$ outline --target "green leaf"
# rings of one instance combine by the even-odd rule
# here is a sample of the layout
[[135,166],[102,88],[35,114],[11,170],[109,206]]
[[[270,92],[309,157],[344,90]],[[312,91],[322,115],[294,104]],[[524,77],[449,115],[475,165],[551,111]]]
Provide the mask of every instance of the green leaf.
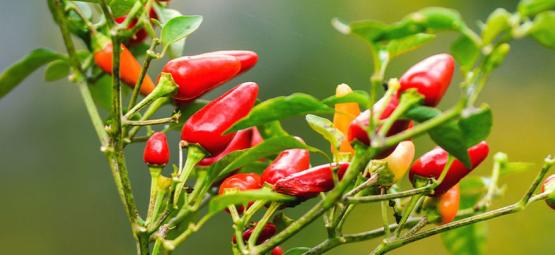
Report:
[[506,10],[502,8],[499,8],[492,12],[489,16],[483,29],[481,35],[484,46],[492,43],[495,38],[504,31],[510,29],[510,22],[511,14]]
[[387,44],[387,50],[390,54],[390,58],[393,58],[416,49],[431,41],[436,37],[432,34],[421,33],[417,33],[419,34],[412,35],[401,39],[393,40]]
[[471,147],[484,140],[489,136],[493,122],[493,118],[491,110],[488,105],[483,105],[479,108],[465,109],[462,114],[461,118],[459,122],[459,126],[463,133],[464,138],[466,147]]
[[555,11],[548,11],[540,14],[535,17],[533,26],[530,31],[533,38],[541,44],[549,48],[555,49]]
[[487,191],[490,183],[491,183],[491,179],[486,177],[474,176],[469,176],[460,181],[460,209],[464,209],[472,207],[480,200]]
[[165,24],[163,26],[161,33],[161,41],[165,48],[169,47],[173,44],[185,38],[192,33],[199,27],[202,22],[202,16],[195,15],[191,16],[181,16],[175,17],[170,20]]
[[285,202],[294,201],[296,197],[289,196],[274,192],[268,189],[261,189],[257,190],[251,190],[236,192],[230,192],[223,195],[217,196],[210,201],[209,206],[208,214],[212,214],[216,213],[225,209],[231,205],[246,204],[251,201],[261,200],[268,201],[276,201]]
[[[333,24],[336,29],[343,33],[348,33],[353,34],[359,36],[370,42],[376,41],[374,40],[380,36],[381,36],[387,26],[379,21],[371,20],[356,21],[351,23],[348,25],[345,24],[336,19]],[[342,29],[347,27],[350,29]]]
[[456,40],[451,46],[451,50],[452,54],[457,62],[461,65],[461,69],[465,72],[468,72],[473,66],[476,61],[480,55],[480,49],[476,46],[474,42],[466,36],[463,35]]
[[97,105],[104,109],[108,112],[111,112],[112,102],[111,103],[112,91],[112,80],[110,75],[104,75],[93,84],[88,87],[94,100]]
[[510,50],[510,45],[507,43],[503,43],[494,48],[491,54],[486,60],[484,70],[485,68],[485,72],[490,72],[494,69],[500,66],[504,61]]
[[345,138],[342,132],[338,130],[330,120],[314,115],[308,114],[306,116],[306,120],[311,128],[318,133],[324,137],[332,146],[338,150],[340,145]]
[[367,92],[365,91],[360,90],[356,90],[346,95],[340,96],[338,96],[334,95],[329,97],[322,100],[322,103],[332,106],[339,103],[357,103],[364,108],[368,108],[369,96]]
[[448,251],[453,255],[480,255],[485,254],[485,246],[487,238],[487,225],[484,223],[476,223],[474,224],[458,228],[445,232],[441,234],[444,244]]
[[44,75],[44,79],[47,81],[54,81],[65,78],[66,77],[70,74],[70,64],[64,59],[58,59],[60,60],[55,60],[49,63],[46,67]]
[[441,112],[441,111],[437,109],[432,107],[422,106],[415,106],[411,108],[404,114],[404,117],[418,122],[423,122],[428,120],[442,113]]
[[110,8],[112,11],[114,17],[118,17],[126,15],[131,9],[137,0],[111,0],[109,4]]
[[268,156],[275,155],[284,150],[296,148],[303,148],[315,152],[320,152],[319,150],[309,146],[291,136],[284,136],[280,137],[275,137],[265,140],[256,146],[249,149],[243,150],[236,153],[231,153],[223,159],[224,163],[220,165],[224,166],[221,170],[217,168],[219,165],[214,167],[211,172],[220,176],[224,176],[233,171],[241,167],[257,160]]
[[[179,11],[173,9],[165,8],[160,8],[156,7],[156,8],[160,21],[163,25],[173,18],[183,16]],[[169,51],[168,51],[170,59],[176,58],[181,56],[182,55],[185,44],[186,38],[181,39],[175,42],[169,47]]]
[[272,121],[257,125],[257,128],[264,139],[268,139],[273,137],[282,136],[289,136],[289,134],[284,130],[279,121],[275,120],[276,121]]
[[329,113],[329,114],[333,113],[333,109],[312,96],[307,94],[299,93],[295,93],[289,96],[283,96],[270,99],[263,102],[255,106],[247,116],[236,123],[224,133],[230,133],[253,126],[256,126],[268,122],[282,119],[293,116],[304,115],[312,113],[314,114],[323,113],[321,114]]
[[65,56],[61,54],[52,51],[48,49],[39,48],[34,50],[14,64],[6,69],[3,73],[0,74],[0,98],[4,97],[7,94],[33,72],[40,67],[52,61],[65,58]]
[[301,255],[310,250],[310,248],[306,247],[295,247],[290,249],[285,252],[285,255]]
[[523,16],[532,16],[543,11],[548,10],[555,8],[555,0],[521,0],[518,6],[518,12]]
[[506,163],[501,165],[500,172],[500,176],[505,176],[519,173],[524,172],[531,169],[534,165],[534,163],[526,162],[508,162]]
[[457,120],[453,120],[448,122],[434,128],[428,131],[428,133],[433,141],[439,146],[445,150],[464,164],[467,168],[471,168],[471,164],[467,149],[463,132],[459,127]]
[[464,22],[459,12],[453,9],[444,8],[440,7],[427,7],[429,8],[424,8],[408,16],[415,21],[423,25],[428,29],[439,30],[451,30],[458,31],[464,26]]

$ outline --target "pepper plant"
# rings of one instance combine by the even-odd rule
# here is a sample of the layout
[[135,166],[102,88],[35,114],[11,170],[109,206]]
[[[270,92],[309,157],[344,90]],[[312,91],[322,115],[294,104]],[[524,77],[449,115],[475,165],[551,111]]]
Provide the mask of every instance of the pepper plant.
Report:
[[[0,97],[4,96],[34,70],[47,64],[45,80],[69,79],[79,90],[109,165],[136,242],[138,254],[170,254],[214,216],[221,213],[228,213],[232,223],[229,228],[233,254],[321,254],[341,245],[377,238],[383,241],[376,247],[369,247],[370,254],[382,254],[437,234],[443,234],[448,249],[454,254],[462,254],[455,241],[474,237],[475,230],[466,226],[524,210],[531,203],[544,200],[553,208],[555,201],[553,177],[544,178],[555,161],[549,155],[528,190],[518,202],[498,208],[491,208],[492,200],[502,194],[499,177],[526,164],[508,161],[508,156],[502,152],[495,153],[491,176],[477,177],[470,172],[489,156],[487,140],[492,124],[492,111],[487,104],[477,104],[479,96],[492,72],[504,62],[513,40],[530,36],[546,47],[555,48],[555,0],[522,0],[514,12],[497,8],[480,26],[480,31],[471,30],[456,10],[434,7],[426,8],[407,15],[398,22],[388,24],[373,20],[349,22],[333,19],[332,24],[340,33],[360,37],[370,48],[374,72],[370,75],[368,90],[354,91],[346,84],[338,85],[335,95],[322,99],[301,93],[257,101],[259,86],[252,81],[238,85],[211,101],[200,99],[203,95],[255,66],[259,56],[254,52],[242,50],[217,51],[193,56],[181,56],[186,37],[198,29],[202,21],[202,16],[186,16],[171,8],[168,0],[92,0],[86,1],[48,0],[49,8],[62,36],[67,53],[60,53],[45,49],[35,50],[0,74]],[[439,53],[417,63],[399,78],[385,76],[385,72],[398,56],[414,50],[431,41],[443,30],[459,34],[449,53]],[[152,180],[148,208],[145,213],[137,208],[126,162],[126,147],[146,141],[144,158]],[[360,233],[344,233],[343,224],[355,207],[363,203],[380,203],[383,226]],[[293,116],[303,116],[311,128],[329,142],[330,148],[316,149],[282,128],[280,120]],[[278,246],[317,219],[322,219],[328,237],[315,247],[294,247],[285,252]],[[449,88],[461,90],[461,98],[448,109],[442,110],[436,107],[450,86],[456,66],[464,78],[460,85]],[[427,134],[438,147],[415,160],[415,146],[411,139]],[[298,218],[288,217],[288,210],[308,200],[318,201]],[[152,61],[163,61],[166,56],[170,58],[157,77],[151,78],[148,73]],[[323,155],[329,163],[316,166],[310,164],[310,153]],[[174,110],[164,118],[152,119],[166,105],[172,105]],[[167,141],[166,132],[181,131],[180,141]],[[397,182],[408,177],[414,187],[402,190]],[[106,109],[110,115],[103,120],[98,108]],[[170,151],[177,160],[177,164],[169,165]],[[381,88],[385,90],[380,100]]]

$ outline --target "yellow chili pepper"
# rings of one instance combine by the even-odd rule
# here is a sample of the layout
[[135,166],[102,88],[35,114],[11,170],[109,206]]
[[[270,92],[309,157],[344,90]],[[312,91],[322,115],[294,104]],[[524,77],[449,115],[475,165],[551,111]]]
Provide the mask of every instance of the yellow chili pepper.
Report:
[[387,165],[390,170],[394,175],[394,182],[399,181],[406,173],[409,169],[414,158],[415,152],[415,147],[412,141],[404,141],[399,143],[395,149],[388,157],[384,159],[386,161]]

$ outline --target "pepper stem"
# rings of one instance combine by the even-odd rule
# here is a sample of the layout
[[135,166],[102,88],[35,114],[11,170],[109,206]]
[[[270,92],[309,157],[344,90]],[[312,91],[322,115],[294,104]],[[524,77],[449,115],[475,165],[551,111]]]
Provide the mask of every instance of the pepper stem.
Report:
[[153,213],[157,196],[158,190],[157,183],[162,171],[162,167],[160,166],[149,166],[149,170],[151,178],[150,196],[149,201],[148,211],[147,213],[146,224],[147,224],[151,221],[153,217]]
[[178,183],[174,194],[173,203],[174,208],[178,208],[178,204],[181,193],[184,187],[189,176],[197,163],[201,161],[206,155],[203,149],[196,145],[189,145],[187,151],[187,157],[185,163],[183,167],[179,172],[177,176],[178,180]]
[[159,98],[169,96],[176,92],[178,88],[171,75],[167,73],[162,73],[162,74],[158,83],[154,90],[148,95],[144,98],[125,114],[124,118],[129,119],[136,113],[144,107],[150,104]]

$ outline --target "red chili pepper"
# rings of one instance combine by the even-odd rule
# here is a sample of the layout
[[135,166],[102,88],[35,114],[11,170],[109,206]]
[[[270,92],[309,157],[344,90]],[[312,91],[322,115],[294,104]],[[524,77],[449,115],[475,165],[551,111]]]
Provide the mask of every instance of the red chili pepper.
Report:
[[208,166],[213,164],[222,159],[223,157],[232,152],[249,148],[251,145],[251,140],[253,129],[244,129],[246,130],[241,130],[236,133],[233,138],[224,150],[220,153],[213,157],[205,158],[198,163],[198,165],[203,166]]
[[[120,62],[120,77],[122,81],[131,87],[134,87],[139,78],[142,69],[141,65],[127,48],[121,43]],[[93,48],[94,46],[94,59],[96,64],[106,73],[112,74],[112,61],[113,49],[110,40],[101,35],[96,35],[94,38]],[[155,86],[149,75],[146,75],[143,80],[140,92],[144,95],[148,95],[153,90]]]
[[202,54],[203,55],[223,55],[232,56],[236,58],[240,61],[241,65],[240,73],[246,72],[256,65],[256,64],[258,60],[258,54],[252,51],[240,50],[226,50],[224,51],[220,51],[210,52]]
[[452,187],[446,192],[442,195],[439,198],[437,206],[438,211],[441,217],[441,224],[445,224],[449,223],[454,220],[456,216],[459,209],[460,201],[460,193],[459,184],[457,184]]
[[174,97],[178,103],[186,103],[198,98],[233,78],[241,71],[241,64],[239,60],[233,56],[223,55],[198,55],[196,56],[187,56],[178,58],[171,60],[163,67],[162,72],[170,73],[179,88],[178,91]]
[[[458,160],[454,160],[443,181],[439,186],[435,188],[434,196],[439,196],[443,194],[452,187],[479,165],[484,160],[487,158],[489,152],[489,148],[486,142],[483,141],[467,150],[469,154],[472,167],[468,169]],[[448,153],[440,147],[437,147],[425,154],[415,161],[409,173],[410,180],[414,183],[416,176],[427,178],[439,178],[448,160]]]
[[263,142],[264,140],[258,129],[255,127],[253,127],[252,130],[251,147],[255,147],[257,145]]
[[424,96],[424,104],[430,106],[436,106],[446,92],[451,81],[455,66],[453,57],[448,54],[437,54],[423,60],[411,67],[400,79],[400,92],[413,88],[417,89],[419,93]]
[[[275,225],[271,223],[267,223],[263,228],[258,237],[256,243],[257,245],[262,243],[268,239],[275,235],[277,229]],[[252,227],[244,231],[242,236],[244,240],[248,240],[254,230],[255,226]],[[233,239],[233,243],[236,243],[236,238],[234,235]]]
[[[354,121],[350,124],[347,137],[350,142],[357,140],[363,143],[363,144],[370,145],[370,140],[367,132],[370,116],[370,111],[366,110],[356,117]],[[392,96],[390,100],[381,113],[379,119],[382,120],[386,119],[392,114],[399,103],[399,96]],[[399,133],[405,130],[409,127],[410,121],[406,120],[397,120],[391,127],[385,136],[391,136]],[[392,148],[388,148],[375,157],[377,158],[381,158],[385,157],[391,153],[395,149],[394,145]],[[383,99],[382,99],[376,103],[373,108],[375,112],[380,109],[384,103]]]
[[246,82],[230,90],[221,96],[209,103],[190,117],[184,125],[181,134],[181,139],[189,143],[195,143],[199,144],[205,149],[213,155],[216,155],[223,151],[234,135],[233,133],[221,135],[238,120],[247,115],[254,105],[258,92],[258,84],[251,82]]
[[275,247],[274,248],[271,253],[271,255],[283,255],[284,253],[281,247],[277,246]]
[[541,191],[542,193],[546,191],[546,190],[550,190],[552,192],[551,193],[546,200],[545,200],[548,206],[555,210],[555,175],[552,175],[550,176],[544,180]]
[[166,165],[169,160],[169,150],[166,135],[162,132],[156,132],[149,138],[147,142],[144,150],[144,154],[143,158],[145,163],[149,165]]
[[[145,40],[147,36],[147,32],[143,29],[139,29],[127,42],[131,45],[136,45],[141,43]],[[120,24],[124,22],[127,17],[128,16],[121,16],[114,19],[116,23]],[[137,19],[132,19],[127,28],[130,30],[134,28],[137,23]]]
[[350,164],[347,162],[342,162],[337,164],[327,164],[314,167],[288,176],[276,182],[273,188],[276,192],[297,197],[303,199],[308,199],[317,196],[319,193],[328,191],[334,188],[334,183],[332,169],[338,168],[337,173],[340,180]]
[[[242,191],[249,190],[254,190],[259,189],[263,187],[260,176],[255,173],[239,173],[230,176],[225,179],[221,184],[219,188],[219,195],[224,195],[227,191],[234,190]],[[243,206],[240,206],[238,209],[239,212],[243,212],[244,210]],[[252,206],[252,202],[249,202],[248,206]]]
[[298,172],[308,169],[310,166],[310,154],[308,150],[302,149],[290,149],[284,151],[280,153],[276,159],[265,169],[262,175],[262,181],[273,185],[279,180],[283,178],[291,175]]

